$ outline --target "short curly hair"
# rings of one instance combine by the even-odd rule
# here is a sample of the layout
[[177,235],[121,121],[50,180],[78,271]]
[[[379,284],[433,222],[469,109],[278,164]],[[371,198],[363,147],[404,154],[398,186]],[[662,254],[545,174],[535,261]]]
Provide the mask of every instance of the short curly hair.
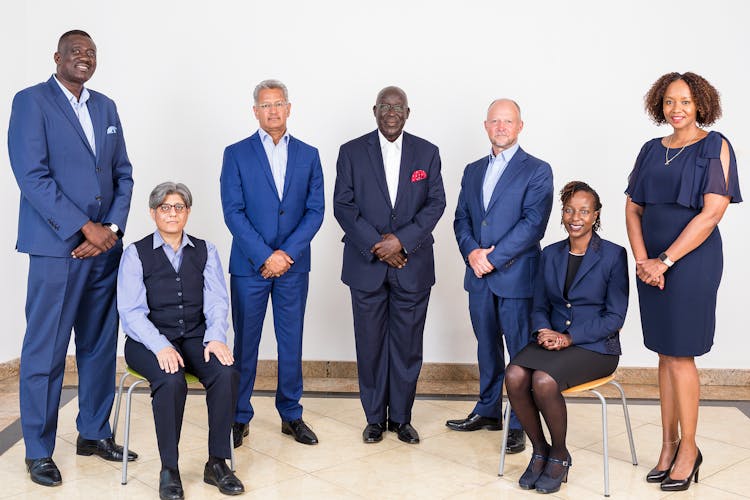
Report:
[[688,85],[697,110],[697,123],[701,126],[710,126],[720,118],[722,114],[719,92],[703,77],[691,72],[682,73],[672,72],[661,76],[651,87],[644,97],[645,110],[655,124],[660,125],[667,122],[663,112],[663,103],[664,95],[668,86],[675,81],[682,80]]
[[593,231],[596,232],[601,228],[601,212],[602,204],[598,193],[588,184],[582,181],[570,181],[560,190],[560,199],[563,209],[576,192],[585,192],[591,194],[594,199],[594,208],[597,213],[596,219],[592,227]]

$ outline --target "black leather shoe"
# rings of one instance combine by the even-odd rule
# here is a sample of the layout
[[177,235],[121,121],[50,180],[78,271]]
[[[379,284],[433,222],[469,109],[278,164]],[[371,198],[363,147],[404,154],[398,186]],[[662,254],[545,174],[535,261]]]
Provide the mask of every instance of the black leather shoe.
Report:
[[313,445],[318,444],[318,439],[315,433],[307,425],[301,418],[293,421],[282,421],[281,431],[283,434],[292,435],[297,442],[308,445]]
[[159,495],[161,500],[182,500],[184,497],[184,492],[181,481],[180,475],[178,470],[164,467],[160,472],[159,487]]
[[[123,447],[116,444],[112,437],[96,440],[83,439],[79,434],[77,439],[76,448],[77,455],[87,456],[96,455],[108,461],[122,461],[123,457]],[[129,449],[128,454],[128,461],[133,461],[138,458],[138,454]]]
[[51,457],[43,457],[45,458],[31,459],[25,459],[27,470],[30,474],[30,477],[33,482],[45,486],[59,486],[62,482],[61,474]]
[[699,469],[702,463],[702,455],[699,449],[691,472],[685,479],[679,480],[673,479],[669,474],[661,484],[660,487],[662,491],[683,491],[688,489],[693,479],[697,484],[699,477]]
[[668,476],[675,461],[679,450],[679,443],[671,462],[668,468],[664,470],[660,470],[655,467],[651,469],[648,473],[646,477],[646,481],[650,483],[660,483],[664,481]]
[[498,418],[485,417],[472,412],[466,419],[449,420],[446,422],[446,426],[453,430],[460,431],[474,431],[482,429],[486,429],[492,431],[497,431],[502,430],[502,420]]
[[223,460],[216,462],[207,462],[204,469],[204,481],[205,483],[217,486],[220,492],[226,495],[240,495],[245,491],[242,483],[235,475]]
[[417,431],[410,423],[405,423],[401,424],[388,420],[388,430],[397,433],[398,439],[409,444],[415,444],[419,443],[420,439]]
[[382,441],[384,433],[386,429],[386,422],[381,422],[383,423],[368,424],[365,428],[363,432],[363,441],[366,443],[374,443]]
[[241,446],[243,442],[243,438],[249,436],[249,423],[234,422],[232,425],[233,435],[233,447],[237,448]]
[[519,453],[525,450],[525,445],[526,439],[524,431],[521,429],[509,429],[508,434],[506,446],[506,453],[510,454],[514,454]]

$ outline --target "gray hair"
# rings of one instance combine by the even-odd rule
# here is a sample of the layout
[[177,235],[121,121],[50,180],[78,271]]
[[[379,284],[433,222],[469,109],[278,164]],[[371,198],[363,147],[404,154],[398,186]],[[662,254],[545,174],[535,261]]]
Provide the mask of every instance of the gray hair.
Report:
[[168,195],[175,194],[179,195],[188,209],[192,206],[192,195],[189,189],[185,184],[168,181],[169,182],[162,182],[153,189],[149,197],[149,209],[155,209],[162,204],[164,200]]
[[288,101],[288,92],[287,88],[281,81],[274,79],[268,79],[260,82],[255,88],[253,92],[253,97],[255,105],[258,103],[259,95],[260,91],[266,89],[281,89],[283,93],[285,101]]
[[493,100],[488,107],[487,110],[488,113],[494,104],[500,101],[506,101],[511,103],[516,107],[519,117],[520,120],[521,118],[521,109],[519,105],[515,100],[507,98],[499,98]]

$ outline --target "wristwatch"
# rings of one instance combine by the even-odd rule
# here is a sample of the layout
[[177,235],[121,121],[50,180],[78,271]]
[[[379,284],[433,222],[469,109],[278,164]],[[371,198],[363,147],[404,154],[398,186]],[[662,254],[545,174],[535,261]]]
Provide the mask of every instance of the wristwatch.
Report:
[[117,225],[113,223],[106,223],[102,225],[110,228],[118,237],[118,238],[122,238],[123,233],[122,233]]
[[658,257],[659,260],[663,263],[669,268],[671,268],[674,264],[674,262],[670,259],[669,258],[666,253],[662,252]]

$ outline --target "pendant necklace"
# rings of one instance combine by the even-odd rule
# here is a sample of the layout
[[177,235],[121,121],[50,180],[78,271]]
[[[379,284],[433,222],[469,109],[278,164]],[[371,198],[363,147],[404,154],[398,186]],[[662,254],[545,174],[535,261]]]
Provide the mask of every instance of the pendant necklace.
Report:
[[674,134],[670,135],[665,153],[665,161],[664,165],[669,166],[671,162],[681,154],[685,148],[695,140],[698,136],[698,132],[696,132],[692,139],[685,144],[675,155],[669,158],[669,150],[671,145],[671,141]]

